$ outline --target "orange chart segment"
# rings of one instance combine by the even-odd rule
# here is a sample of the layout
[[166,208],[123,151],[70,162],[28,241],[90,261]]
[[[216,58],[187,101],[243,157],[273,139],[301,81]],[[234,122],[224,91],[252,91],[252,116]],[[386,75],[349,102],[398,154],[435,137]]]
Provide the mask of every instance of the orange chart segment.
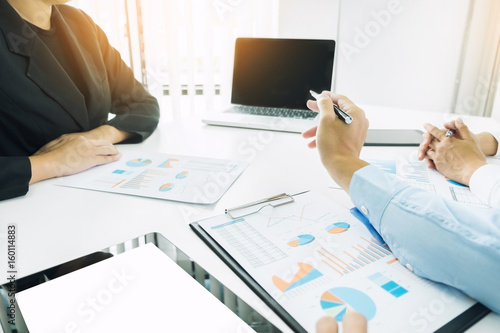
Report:
[[350,228],[350,224],[349,224],[345,222],[336,222],[326,227],[326,231],[331,234],[336,234],[345,232]]
[[298,263],[299,269],[295,275],[290,282],[287,282],[277,276],[272,276],[273,283],[278,289],[284,292],[291,290],[297,287],[305,284],[322,276],[323,274],[316,269],[312,266],[308,264],[302,263]]
[[160,185],[159,191],[162,192],[166,192],[172,190],[172,189],[174,186],[175,185],[171,183],[167,183],[165,184],[161,186]]
[[173,166],[172,167],[172,162],[176,162],[180,160],[174,158],[170,158],[165,161],[166,162],[161,163],[158,167],[163,168],[172,168]]
[[149,159],[140,158],[137,158],[130,160],[125,163],[127,167],[143,167],[148,165],[152,163],[153,162]]

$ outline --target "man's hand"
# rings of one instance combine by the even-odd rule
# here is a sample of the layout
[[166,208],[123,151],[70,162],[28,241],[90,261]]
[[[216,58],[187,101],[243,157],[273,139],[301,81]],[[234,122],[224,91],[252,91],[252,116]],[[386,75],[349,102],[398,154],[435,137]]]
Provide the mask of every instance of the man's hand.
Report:
[[456,130],[453,136],[449,138],[445,136],[446,129],[441,130],[436,127],[426,123],[424,126],[428,133],[424,134],[424,139],[419,148],[419,159],[421,160],[427,156],[429,163],[429,167],[434,168],[450,179],[469,186],[470,176],[480,167],[486,164],[486,158],[480,146],[480,139],[474,134],[470,132],[468,128],[459,117],[455,122],[446,124],[448,129]]
[[[308,100],[307,105],[310,109],[320,113],[319,121],[319,125],[312,128],[302,133],[302,137],[307,138],[316,138],[307,145],[311,148],[318,148],[322,163],[336,183],[348,192],[351,179],[354,172],[369,164],[359,159],[360,153],[366,138],[369,123],[365,116],[364,112],[346,97],[329,92],[323,92],[320,96],[317,101]],[[349,114],[353,119],[352,124],[346,124],[335,115],[333,103],[337,104],[341,109]]]
[[63,176],[70,175],[81,172],[95,166],[112,162],[117,160],[121,157],[121,153],[109,142],[104,140],[90,140],[83,136],[78,136],[72,135],[56,146],[43,153],[39,152],[35,155],[29,157],[31,163],[32,173],[30,184],[46,179]]
[[[361,313],[351,312],[344,315],[342,322],[343,326],[343,333],[367,333],[367,322],[365,318]],[[335,319],[331,317],[323,317],[316,323],[316,333],[338,333],[338,325]]]

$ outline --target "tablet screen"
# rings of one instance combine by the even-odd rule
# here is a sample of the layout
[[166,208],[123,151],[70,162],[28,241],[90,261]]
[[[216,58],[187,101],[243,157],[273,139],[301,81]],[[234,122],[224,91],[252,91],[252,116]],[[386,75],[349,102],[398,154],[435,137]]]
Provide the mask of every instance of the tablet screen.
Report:
[[378,129],[369,129],[368,132],[367,137],[365,141],[365,146],[418,146],[422,140],[422,136],[423,132],[419,130],[406,130]]
[[[16,281],[15,301],[12,312],[7,305],[0,315],[0,322],[5,332],[139,332],[169,331],[174,332],[253,332],[254,328],[266,328],[268,332],[275,331],[275,327],[217,281],[191,259],[160,234],[151,233],[31,275]],[[11,304],[11,299],[8,284],[0,288],[0,294],[5,304]],[[239,305],[230,309],[219,300]],[[241,314],[238,309],[246,309]]]

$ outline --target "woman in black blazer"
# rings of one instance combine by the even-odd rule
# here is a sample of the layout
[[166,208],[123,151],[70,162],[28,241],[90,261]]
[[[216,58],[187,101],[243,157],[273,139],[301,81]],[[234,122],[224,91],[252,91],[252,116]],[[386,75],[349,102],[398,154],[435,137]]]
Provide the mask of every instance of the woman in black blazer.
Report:
[[[26,194],[30,184],[45,179],[73,174],[94,166],[117,160],[121,155],[112,144],[123,142],[139,142],[147,138],[156,128],[159,118],[159,108],[157,102],[134,77],[132,72],[122,60],[119,53],[110,45],[104,32],[82,11],[63,4],[66,0],[0,0],[0,200]],[[111,120],[110,113],[116,115]]]

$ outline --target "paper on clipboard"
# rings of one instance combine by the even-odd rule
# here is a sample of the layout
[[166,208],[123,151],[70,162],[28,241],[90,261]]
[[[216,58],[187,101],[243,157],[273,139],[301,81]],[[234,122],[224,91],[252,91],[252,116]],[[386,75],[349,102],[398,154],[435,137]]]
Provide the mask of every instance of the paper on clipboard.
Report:
[[[256,282],[259,288],[254,288],[276,311],[296,331],[315,332],[315,322],[322,316],[329,315],[340,321],[346,312],[354,310],[365,315],[369,324],[369,332],[384,332],[391,331],[406,332],[435,331],[468,309],[476,303],[455,289],[419,278],[399,263],[389,248],[377,242],[363,224],[351,215],[347,209],[314,192],[294,196],[294,203],[261,210],[253,214],[235,219],[223,215],[200,221],[192,225],[193,229],[217,250],[235,270],[242,268],[245,272],[241,275],[250,284]],[[434,313],[432,322],[422,314],[421,309],[427,309],[437,302],[440,306],[439,311]]]

